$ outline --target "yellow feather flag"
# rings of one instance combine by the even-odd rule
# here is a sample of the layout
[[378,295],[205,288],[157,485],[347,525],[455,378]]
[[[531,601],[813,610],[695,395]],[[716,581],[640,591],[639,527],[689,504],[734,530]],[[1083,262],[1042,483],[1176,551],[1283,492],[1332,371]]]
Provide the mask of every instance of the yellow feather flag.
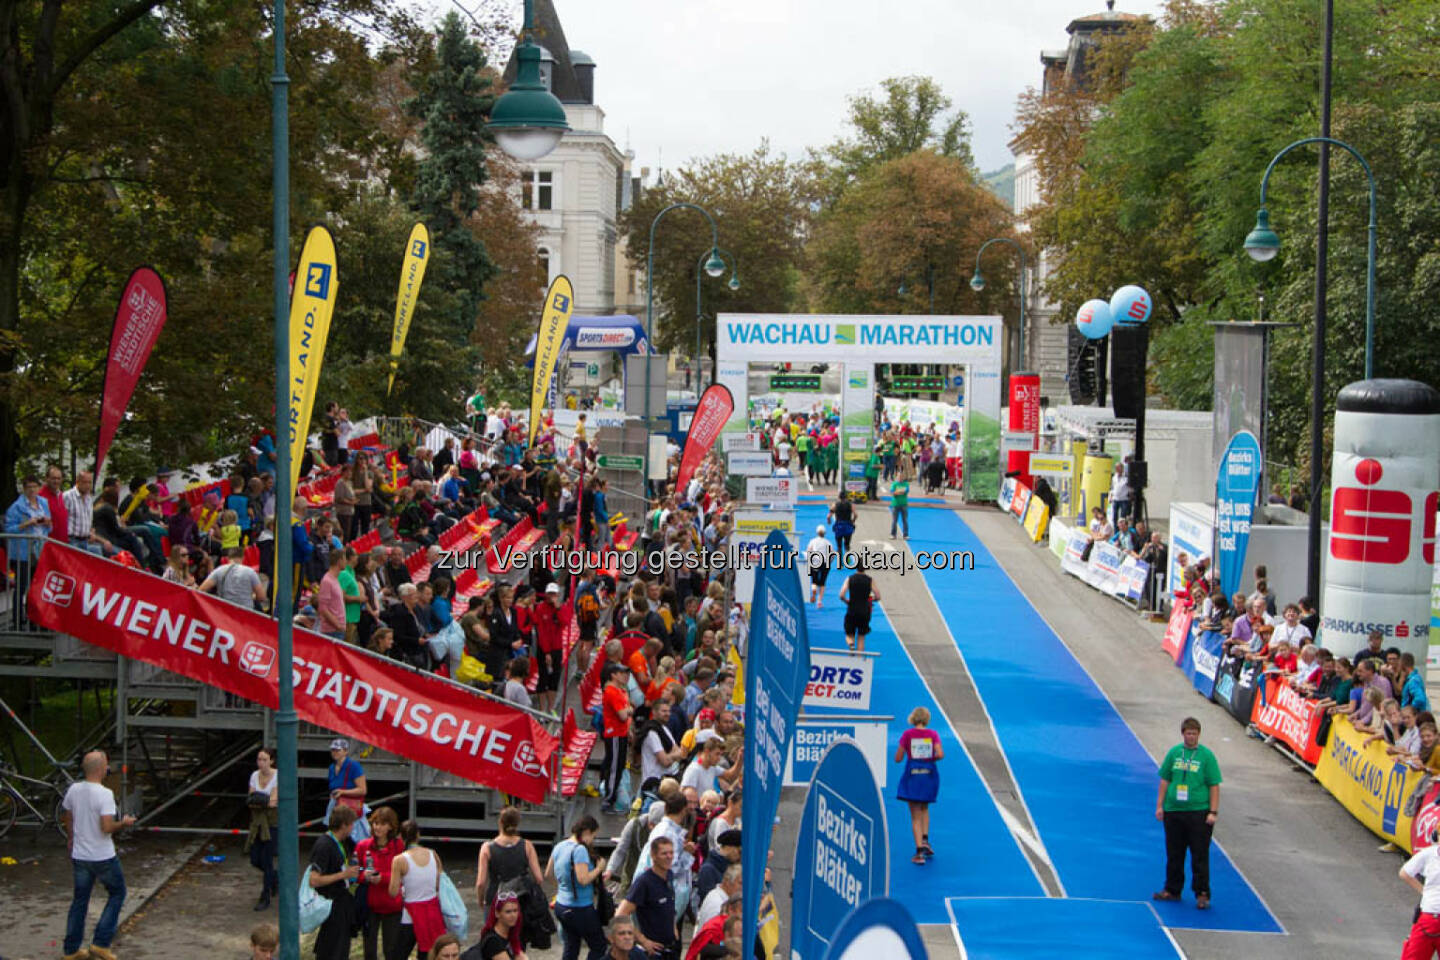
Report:
[[547,292],[536,338],[527,443],[532,445],[539,423],[540,414],[559,355],[573,306],[573,288],[567,277],[560,274],[551,284]]
[[390,372],[387,387],[387,397],[391,391],[406,338],[430,254],[430,241],[427,229],[423,222],[417,222],[413,227],[407,242],[397,294],[391,349]]
[[334,241],[326,227],[316,226],[309,231],[302,249],[291,298],[289,325],[290,339],[290,394],[289,431],[291,483],[294,491],[306,442],[329,329],[338,292],[338,274]]

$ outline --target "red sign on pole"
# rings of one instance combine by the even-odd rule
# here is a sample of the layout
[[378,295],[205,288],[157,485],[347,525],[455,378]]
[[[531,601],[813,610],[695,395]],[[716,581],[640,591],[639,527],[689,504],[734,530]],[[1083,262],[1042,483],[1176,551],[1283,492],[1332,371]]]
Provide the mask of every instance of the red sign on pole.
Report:
[[694,412],[688,432],[676,481],[675,493],[683,497],[688,482],[715,442],[734,410],[734,401],[730,390],[722,384],[711,384],[701,397]]
[[1178,604],[1173,608],[1162,642],[1162,647],[1178,665],[1183,655],[1186,641],[1190,632],[1193,615],[1193,610]]
[[102,394],[100,419],[95,466],[97,476],[149,356],[166,320],[166,293],[163,281],[153,269],[142,266],[133,272],[121,296],[115,315]]
[[[550,782],[550,761],[558,741],[529,713],[438,677],[303,630],[294,633],[294,699],[300,718],[430,766],[538,803],[544,801]],[[278,706],[277,622],[261,614],[61,544],[49,543],[42,551],[26,603],[31,621],[273,708]]]

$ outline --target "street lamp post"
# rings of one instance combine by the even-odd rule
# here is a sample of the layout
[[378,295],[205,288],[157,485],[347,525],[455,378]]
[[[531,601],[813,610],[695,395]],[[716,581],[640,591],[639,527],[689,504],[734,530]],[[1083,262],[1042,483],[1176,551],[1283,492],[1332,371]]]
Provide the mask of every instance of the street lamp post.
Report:
[[1369,190],[1369,213],[1367,262],[1365,380],[1373,377],[1373,355],[1375,320],[1376,239],[1377,233],[1377,195],[1375,179],[1369,165],[1362,155],[1351,146],[1339,140],[1327,137],[1312,137],[1299,140],[1286,147],[1272,158],[1262,179],[1260,204],[1255,227],[1245,239],[1244,248],[1250,257],[1259,262],[1267,262],[1278,254],[1280,243],[1279,237],[1270,225],[1266,199],[1269,178],[1278,161],[1296,147],[1314,143],[1324,143],[1344,149],[1358,161],[1366,174]]
[[513,158],[522,161],[536,160],[550,153],[569,129],[563,105],[547,88],[541,78],[541,48],[533,42],[533,0],[525,0],[521,43],[516,49],[517,69],[516,80],[494,104],[488,124],[502,150]]
[[[1287,146],[1272,158],[1262,178],[1260,206],[1254,228],[1244,241],[1245,251],[1253,259],[1262,263],[1273,259],[1279,251],[1280,239],[1270,226],[1266,198],[1269,178],[1278,161],[1294,148],[1316,142],[1322,149],[1320,239],[1316,269],[1316,304],[1312,380],[1310,492],[1308,507],[1307,592],[1313,601],[1319,599],[1320,585],[1322,469],[1324,405],[1323,400],[1325,316],[1328,196],[1328,147],[1332,145],[1346,150],[1360,163],[1367,177],[1369,189],[1369,211],[1367,265],[1365,378],[1370,379],[1373,373],[1373,359],[1377,216],[1376,184],[1371,169],[1362,155],[1347,143],[1325,136],[1301,139]],[[1327,5],[1326,57],[1325,62],[1327,103],[1324,128],[1328,128],[1329,10]]]
[[1022,369],[1026,367],[1025,345],[1027,289],[1026,285],[1027,263],[1024,249],[1018,242],[1010,238],[998,237],[987,240],[977,252],[974,275],[969,284],[977,292],[983,291],[985,283],[980,267],[981,258],[988,247],[996,242],[1008,244],[1016,250],[1019,257],[1021,270],[1019,279],[1020,293],[1019,345],[1019,364]]
[[293,687],[293,624],[291,616],[292,576],[290,425],[291,397],[289,363],[289,223],[288,79],[285,49],[285,0],[273,0],[274,62],[272,77],[272,197],[275,412],[276,483],[275,530],[276,563],[272,612],[277,617],[278,709],[276,716],[276,740],[279,781],[277,812],[278,902],[281,960],[300,960],[298,901],[292,892],[298,889],[298,717],[295,710]]
[[[653,259],[655,232],[658,225],[669,212],[681,208],[693,209],[704,215],[712,228],[712,246],[709,259],[702,265],[705,272],[713,278],[724,274],[725,265],[718,255],[718,229],[713,216],[704,207],[688,202],[677,202],[669,205],[658,212],[652,221],[647,252],[646,284],[647,290],[646,325],[646,350],[653,349]],[[644,470],[643,484],[649,485],[650,463],[649,455],[651,422],[651,361],[647,353],[645,357],[643,382],[644,396],[643,402],[645,441],[643,456]]]
[[731,276],[726,286],[734,292],[740,288],[738,273],[738,262],[732,253],[723,249],[717,248],[708,253],[702,253],[697,263],[696,276],[696,346],[694,363],[696,368],[696,392],[697,400],[701,392],[701,369],[702,335],[703,320],[701,294],[701,281],[702,271],[708,257],[718,253],[722,260],[728,258],[731,269]]

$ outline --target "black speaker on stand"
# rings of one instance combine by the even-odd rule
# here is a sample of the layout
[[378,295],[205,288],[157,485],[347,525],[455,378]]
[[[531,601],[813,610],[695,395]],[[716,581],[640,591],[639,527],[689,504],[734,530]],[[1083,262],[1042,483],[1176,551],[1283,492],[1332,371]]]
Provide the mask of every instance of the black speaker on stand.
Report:
[[1131,489],[1132,523],[1148,519],[1145,512],[1144,492],[1148,479],[1148,470],[1145,458],[1146,369],[1148,350],[1148,324],[1115,325],[1110,335],[1111,382],[1110,386],[1115,418],[1135,420],[1135,448],[1133,460],[1127,467],[1127,479]]

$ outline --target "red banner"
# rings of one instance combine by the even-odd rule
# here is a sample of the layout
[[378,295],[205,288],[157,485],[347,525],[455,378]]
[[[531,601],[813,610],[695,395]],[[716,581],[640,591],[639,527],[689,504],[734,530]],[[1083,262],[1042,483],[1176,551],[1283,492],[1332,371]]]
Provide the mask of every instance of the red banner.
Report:
[[115,315],[102,394],[95,472],[98,480],[101,466],[136,387],[138,380],[166,320],[166,293],[163,281],[153,269],[141,266],[133,272],[121,296]]
[[1284,742],[1305,762],[1313,766],[1319,762],[1323,748],[1315,741],[1323,716],[1323,710],[1316,708],[1315,701],[1305,699],[1293,690],[1283,678],[1272,675],[1266,677],[1264,703],[1257,697],[1254,703],[1252,721],[1261,732]]
[[675,493],[682,497],[691,477],[712,447],[734,410],[734,401],[730,390],[722,384],[714,383],[706,390],[699,400],[690,424],[676,480]]
[[1436,829],[1440,829],[1440,783],[1434,783],[1427,788],[1420,807],[1416,812],[1411,822],[1411,853],[1418,853],[1424,848],[1432,845],[1432,835]]
[[[543,802],[550,785],[549,766],[558,741],[530,714],[437,676],[414,670],[341,642],[296,629],[294,636],[294,683],[296,707],[300,718],[435,768],[537,803]],[[262,614],[63,545],[50,542],[41,553],[26,606],[33,622],[273,708],[278,707],[276,622]]]
[[1162,647],[1178,665],[1183,655],[1186,641],[1190,632],[1194,611],[1177,603],[1173,608],[1162,642]]

